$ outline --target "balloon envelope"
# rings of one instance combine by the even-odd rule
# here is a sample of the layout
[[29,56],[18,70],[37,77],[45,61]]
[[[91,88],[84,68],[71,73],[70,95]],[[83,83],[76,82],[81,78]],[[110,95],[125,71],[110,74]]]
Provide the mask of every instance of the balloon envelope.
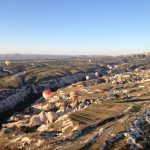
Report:
[[91,78],[88,76],[86,76],[86,80],[89,80]]
[[53,92],[50,90],[44,90],[42,94],[45,99],[48,100]]
[[10,61],[6,60],[8,61],[5,61],[5,64],[8,65],[10,64]]
[[97,72],[95,72],[95,76],[98,77],[99,77],[99,73]]
[[79,95],[80,94],[76,91],[71,91],[70,94],[70,98],[75,99],[77,99]]

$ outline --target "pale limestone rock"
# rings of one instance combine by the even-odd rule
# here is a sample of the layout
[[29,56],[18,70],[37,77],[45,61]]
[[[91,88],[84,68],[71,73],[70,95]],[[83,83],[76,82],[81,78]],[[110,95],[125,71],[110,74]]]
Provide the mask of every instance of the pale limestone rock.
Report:
[[85,106],[82,102],[79,106],[79,110],[83,109]]
[[65,113],[60,110],[58,110],[57,113],[59,117],[65,115],[63,114]]
[[42,125],[36,130],[39,132],[43,132],[47,130],[48,130],[48,125]]
[[49,103],[42,107],[43,110],[47,111],[55,109],[55,104],[53,103]]
[[61,107],[61,103],[59,102],[58,102],[55,104],[57,108],[60,108]]
[[16,121],[18,122],[9,123],[1,125],[5,128],[6,127],[7,128],[11,128],[18,127],[18,128],[24,125],[25,123],[22,121]]
[[40,147],[44,142],[44,140],[42,140],[38,139],[38,142],[36,144],[37,147]]
[[36,103],[38,104],[34,104],[32,107],[33,109],[37,109],[42,110],[44,106],[43,105],[42,103]]
[[46,113],[47,118],[49,121],[51,123],[57,120],[59,116],[58,115],[57,113],[53,112],[50,112]]
[[66,110],[67,103],[66,102],[62,102],[64,103],[61,103],[60,111],[65,112]]
[[36,115],[36,116],[31,117],[30,121],[29,126],[33,126],[40,125],[43,123],[40,118],[40,117]]
[[27,137],[23,137],[21,141],[21,142],[25,142],[30,143],[31,139]]
[[31,116],[30,123],[29,122],[30,126],[42,125],[40,124],[48,122],[47,121],[47,116],[45,112],[43,111],[38,115],[36,115],[32,117]]
[[30,115],[16,114],[18,115],[15,115],[9,118],[11,119],[8,120],[17,121],[30,118]]
[[57,119],[56,122],[62,122],[62,124],[64,120],[68,120],[69,116],[70,115],[66,114],[62,116]]
[[48,121],[47,120],[47,117],[44,111],[43,111],[37,116],[39,116],[41,121],[44,122]]

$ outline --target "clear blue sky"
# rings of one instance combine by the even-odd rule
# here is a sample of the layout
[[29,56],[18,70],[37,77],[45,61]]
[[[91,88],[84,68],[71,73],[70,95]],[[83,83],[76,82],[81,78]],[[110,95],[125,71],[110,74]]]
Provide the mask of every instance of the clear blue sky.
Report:
[[58,54],[104,54],[108,55],[113,54],[113,55],[149,51],[150,49],[150,0],[0,0],[0,53],[25,53]]

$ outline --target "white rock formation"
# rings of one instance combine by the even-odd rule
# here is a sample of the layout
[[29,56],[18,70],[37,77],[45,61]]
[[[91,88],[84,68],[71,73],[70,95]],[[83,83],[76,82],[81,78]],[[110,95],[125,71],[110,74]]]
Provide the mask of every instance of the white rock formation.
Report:
[[46,113],[47,118],[50,123],[51,123],[57,120],[59,116],[58,115],[57,113],[53,112],[50,112]]

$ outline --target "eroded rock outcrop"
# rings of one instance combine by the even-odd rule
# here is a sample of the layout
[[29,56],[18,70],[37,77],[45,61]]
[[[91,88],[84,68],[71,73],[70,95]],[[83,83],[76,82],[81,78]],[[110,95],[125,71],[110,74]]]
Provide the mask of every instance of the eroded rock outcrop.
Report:
[[[16,107],[24,108],[28,105],[34,102],[40,95],[40,94],[43,90],[44,89],[56,89],[64,86],[67,85],[74,83],[78,81],[84,80],[85,78],[85,73],[77,73],[79,74],[68,75],[64,77],[59,78],[50,80],[48,81],[43,81],[41,82],[37,85],[31,84],[31,86],[25,86],[20,89],[15,93],[14,93],[5,99],[2,99],[0,102],[0,114],[4,113],[4,115],[7,111],[7,114],[12,114],[10,113],[20,110]],[[92,72],[87,74],[91,75],[90,76],[94,77],[94,72]],[[5,118],[5,114],[4,117],[2,118]]]

